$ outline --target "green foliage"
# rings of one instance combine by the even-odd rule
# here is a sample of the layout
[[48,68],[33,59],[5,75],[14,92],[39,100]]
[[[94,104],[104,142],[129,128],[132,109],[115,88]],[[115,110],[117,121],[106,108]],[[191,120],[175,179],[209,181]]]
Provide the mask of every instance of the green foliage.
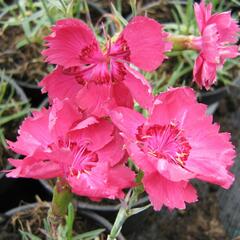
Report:
[[22,239],[23,240],[40,240],[42,239],[30,233],[26,232],[20,230],[21,235]]
[[29,106],[28,102],[25,102],[20,99],[19,98],[16,93],[16,89],[11,84],[14,80],[5,75],[4,71],[0,71],[0,144],[6,148],[7,148],[7,146],[5,136],[5,132],[4,127],[11,122],[21,119],[26,115],[29,113]]
[[82,234],[80,234],[72,238],[72,240],[97,240],[97,238],[103,231],[104,233],[104,229],[95,229],[97,230],[93,230]]
[[[24,33],[24,37],[17,45],[18,48],[30,43],[36,43],[41,44],[43,35],[46,35],[46,32],[48,32],[51,25],[55,23],[59,19],[70,17],[80,17],[81,13],[86,13],[89,11],[86,7],[85,1],[77,0],[42,0],[38,1],[30,0],[19,0],[10,6],[4,3],[4,1],[0,1],[0,24],[2,25],[2,29],[4,30],[9,27],[13,26],[22,28]],[[7,18],[4,17],[7,15]]]

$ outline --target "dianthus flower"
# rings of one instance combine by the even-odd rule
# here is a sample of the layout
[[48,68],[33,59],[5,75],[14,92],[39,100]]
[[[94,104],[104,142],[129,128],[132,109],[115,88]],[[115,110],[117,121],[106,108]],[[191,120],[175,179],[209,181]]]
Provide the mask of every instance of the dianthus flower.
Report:
[[194,80],[200,87],[204,87],[208,90],[216,81],[216,73],[217,69],[221,67],[228,58],[234,58],[239,55],[238,50],[238,46],[234,45],[238,38],[239,28],[236,21],[231,16],[231,12],[226,12],[211,14],[212,8],[212,4],[210,3],[206,5],[203,0],[200,4],[195,3],[194,7],[197,23],[201,36],[194,39],[193,42],[194,47],[200,50],[200,53],[195,62],[193,74],[194,74]]
[[228,133],[219,133],[219,126],[212,123],[212,117],[206,115],[206,106],[202,104],[197,103],[193,90],[189,88],[175,88],[159,95],[155,100],[149,116],[147,119],[137,112],[128,108],[118,107],[111,112],[111,118],[121,131],[125,140],[126,148],[131,158],[138,167],[144,172],[143,183],[145,189],[155,210],[160,210],[163,205],[171,209],[176,208],[181,209],[185,209],[185,202],[189,203],[197,201],[196,189],[189,183],[189,180],[195,178],[217,184],[225,188],[229,188],[234,180],[234,176],[228,171],[233,163],[235,152],[230,142]]
[[130,169],[125,166],[126,152],[123,148],[123,140],[118,131],[110,121],[105,119],[97,119],[93,117],[84,117],[82,113],[78,108],[74,106],[70,100],[66,99],[62,101],[54,98],[52,107],[48,109],[43,109],[39,112],[34,112],[32,116],[26,118],[20,128],[18,137],[16,142],[9,142],[9,147],[14,151],[24,156],[23,160],[9,159],[9,162],[16,168],[11,170],[7,175],[9,177],[19,177],[39,179],[47,179],[60,177],[68,182],[73,192],[79,195],[88,197],[94,200],[99,200],[102,198],[123,198],[124,194],[122,190],[132,186],[134,181],[134,174]]
[[101,49],[97,40],[90,28],[83,21],[76,19],[65,19],[57,21],[55,26],[52,27],[52,33],[46,39],[48,48],[42,52],[49,63],[58,64],[57,68],[40,83],[48,93],[50,98],[58,97],[60,99],[67,97],[76,99],[77,105],[89,113],[98,116],[106,115],[106,111],[114,106],[118,106],[133,107],[133,98],[142,106],[147,108],[152,102],[151,87],[148,83],[145,78],[129,65],[130,63],[145,71],[153,71],[161,64],[165,57],[164,52],[171,49],[171,44],[166,42],[167,33],[164,32],[161,25],[154,20],[143,16],[138,16],[133,19],[125,28],[119,36],[113,43],[111,39],[107,41],[105,46]]

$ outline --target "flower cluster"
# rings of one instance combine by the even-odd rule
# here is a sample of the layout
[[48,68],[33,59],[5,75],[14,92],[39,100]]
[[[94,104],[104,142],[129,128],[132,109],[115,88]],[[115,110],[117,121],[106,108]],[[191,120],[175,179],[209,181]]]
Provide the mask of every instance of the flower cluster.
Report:
[[[88,26],[79,19],[64,19],[57,22],[52,28],[52,32],[46,39],[46,48],[43,52],[46,61],[56,65],[56,69],[40,82],[44,92],[48,93],[51,105],[48,109],[43,108],[25,119],[19,131],[17,142],[9,142],[9,147],[14,151],[24,156],[23,160],[9,159],[14,168],[6,175],[10,177],[21,177],[41,179],[60,177],[67,181],[74,193],[94,200],[124,198],[124,189],[134,187],[136,173],[127,166],[129,158],[138,170],[143,172],[142,184],[155,210],[160,210],[163,205],[171,209],[175,208],[184,209],[186,203],[196,202],[197,198],[196,190],[190,183],[191,179],[195,178],[217,184],[229,189],[235,177],[229,172],[235,153],[227,133],[219,133],[219,126],[212,123],[212,117],[206,115],[206,106],[197,102],[193,90],[187,87],[173,88],[157,96],[153,95],[151,86],[138,69],[149,72],[158,68],[166,57],[165,53],[171,50],[173,44],[168,41],[168,34],[164,32],[161,24],[147,17],[138,16],[133,18],[115,40],[106,37],[105,46],[100,44]],[[194,70],[194,80],[201,86],[209,88],[215,78],[216,66],[223,63],[226,57],[234,57],[238,54],[235,46],[229,46],[235,39],[234,35],[237,30],[237,26],[228,13],[210,15],[211,6],[202,4],[194,6],[201,35],[193,41],[200,51]],[[146,118],[134,110],[134,100],[149,113]],[[230,25],[229,34],[222,34]]]
[[203,0],[200,4],[195,3],[194,7],[197,23],[201,36],[193,39],[193,43],[194,47],[200,51],[200,53],[195,63],[194,68],[194,80],[200,87],[204,87],[208,90],[211,86],[216,80],[216,74],[217,68],[221,68],[226,60],[226,59],[230,58],[234,58],[239,55],[238,48],[236,44],[240,30],[236,20],[233,19],[230,12],[217,13],[211,16],[212,4],[205,5]]

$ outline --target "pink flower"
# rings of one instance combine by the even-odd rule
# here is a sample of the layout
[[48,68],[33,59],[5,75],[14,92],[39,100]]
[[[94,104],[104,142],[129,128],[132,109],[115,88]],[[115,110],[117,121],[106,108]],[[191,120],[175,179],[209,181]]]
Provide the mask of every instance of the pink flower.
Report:
[[127,65],[127,63],[131,63],[145,71],[153,71],[161,64],[165,57],[163,53],[171,49],[171,44],[166,42],[167,33],[163,32],[162,26],[152,19],[146,17],[138,16],[133,19],[113,43],[110,39],[102,51],[95,36],[88,26],[80,20],[76,19],[66,19],[57,21],[56,25],[52,29],[52,34],[46,37],[47,45],[47,49],[42,52],[48,62],[59,65],[54,72],[47,76],[40,84],[48,92],[51,99],[57,97],[61,99],[67,97],[76,99],[78,105],[87,112],[99,116],[103,116],[111,107],[118,106],[133,107],[133,98],[141,105],[146,108],[152,104],[151,87],[143,76]]
[[204,87],[208,90],[216,81],[216,74],[217,68],[222,67],[226,59],[230,58],[234,58],[239,56],[238,49],[237,45],[234,45],[237,41],[239,30],[236,20],[233,19],[230,12],[217,13],[211,16],[212,4],[205,5],[204,0],[199,4],[195,3],[194,7],[196,19],[201,36],[194,39],[193,44],[195,48],[200,50],[200,53],[195,63],[194,68],[194,80],[200,87]]
[[9,142],[9,147],[14,151],[25,156],[24,160],[10,159],[8,160],[15,168],[6,175],[9,177],[20,177],[40,179],[46,179],[58,177],[64,178],[70,185],[73,192],[82,196],[86,196],[94,200],[99,200],[102,198],[109,198],[111,199],[124,197],[123,189],[133,186],[134,178],[134,173],[124,165],[127,157],[126,152],[123,148],[123,140],[117,130],[109,120],[90,117],[86,118],[68,99],[61,101],[54,98],[52,107],[47,110],[45,109],[39,112],[34,112],[32,117],[26,118],[19,131],[19,135],[16,142]]
[[196,191],[189,182],[189,180],[195,178],[217,184],[225,188],[229,188],[234,180],[234,176],[229,171],[235,156],[235,152],[233,146],[229,140],[230,135],[227,133],[219,133],[219,126],[212,123],[212,116],[206,116],[206,106],[196,102],[196,98],[192,89],[188,88],[175,88],[159,95],[155,100],[152,108],[150,112],[150,116],[146,119],[139,113],[127,108],[121,107],[114,109],[111,113],[111,118],[121,131],[125,141],[127,150],[131,158],[135,163],[144,173],[143,184],[153,206],[155,210],[160,210],[163,205],[171,209],[176,208],[185,209],[185,202],[189,203],[197,201],[197,196]]

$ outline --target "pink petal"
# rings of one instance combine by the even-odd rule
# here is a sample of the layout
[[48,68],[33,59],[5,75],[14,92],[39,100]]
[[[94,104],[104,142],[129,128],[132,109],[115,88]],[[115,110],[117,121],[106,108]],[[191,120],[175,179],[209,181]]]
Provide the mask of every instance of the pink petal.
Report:
[[210,126],[207,124],[203,125],[200,122],[198,128],[202,135],[198,134],[198,138],[193,135],[190,139],[192,149],[188,160],[186,163],[186,168],[196,173],[198,178],[221,186],[224,188],[229,188],[232,184],[234,180],[234,176],[229,170],[233,163],[233,159],[235,158],[236,154],[234,150],[234,147],[229,140],[229,134],[223,133],[219,133],[217,128],[214,125]]
[[153,100],[152,89],[150,85],[144,77],[143,75],[142,75],[138,72],[127,66],[126,67],[127,71],[124,79],[124,83],[131,93],[133,98],[143,107],[148,109],[152,104]]
[[219,34],[220,39],[218,39],[222,42],[236,43],[234,42],[236,42],[238,38],[238,34],[240,30],[236,20],[231,17],[231,12],[229,11],[227,12],[217,13],[212,16],[211,17],[208,22],[208,24],[216,24],[217,30]]
[[156,168],[154,164],[150,161],[148,156],[143,152],[141,151],[135,142],[127,141],[126,142],[126,148],[129,154],[129,155],[134,162],[140,169],[144,171],[144,173],[151,173],[156,172]]
[[193,81],[195,81],[201,89],[203,87],[209,90],[212,85],[216,82],[216,74],[217,64],[208,62],[204,60],[204,58],[200,55],[199,55],[195,62],[193,72],[194,77]]
[[185,209],[185,202],[190,203],[195,202],[197,201],[197,197],[196,190],[187,182],[182,181],[180,182],[173,182],[168,180],[157,173],[152,173],[154,174],[144,175],[143,181],[144,187],[149,196],[149,198],[154,208],[154,210],[159,211],[162,207],[164,205],[171,209],[177,208],[180,209]]
[[80,141],[88,143],[88,149],[94,152],[102,148],[112,141],[115,129],[112,123],[109,121],[105,119],[99,119],[98,123],[90,125],[88,127],[81,129],[76,129],[72,130],[69,134],[70,134],[72,140]]
[[221,48],[219,52],[220,52],[220,61],[222,65],[223,65],[226,59],[239,57],[238,56],[240,55],[239,51],[239,47],[234,45],[235,46],[226,46]]
[[210,17],[211,17],[212,5],[211,3],[206,5],[205,6],[204,0],[202,0],[200,4],[195,3],[194,6],[195,15],[197,23],[201,33],[205,27]]
[[106,184],[108,179],[108,164],[106,163],[104,164],[98,164],[93,170],[92,168],[91,174],[84,173],[79,176],[81,177],[78,178],[74,176],[69,175],[67,179],[71,187],[73,192],[81,196],[86,196],[90,198],[115,198],[116,193],[118,189],[108,189]]
[[[150,18],[141,16],[136,16],[138,17],[133,18],[123,31],[121,37],[120,35],[119,42],[122,36],[124,40],[125,40],[130,51],[130,62],[131,62],[138,67],[146,71],[152,71],[156,69],[163,61],[165,57],[164,52],[171,49],[166,49],[166,33],[163,32],[163,27],[159,23],[154,20]],[[169,43],[167,46],[170,47]]]
[[135,111],[128,108],[120,107],[118,107],[116,108],[110,112],[110,116],[113,122],[120,130],[120,131],[124,132],[127,136],[131,137],[135,137],[136,131],[137,133],[137,128],[145,122],[145,118],[139,113]]
[[71,128],[71,131],[79,130],[89,127],[91,125],[99,123],[99,121],[94,117],[89,117],[84,120],[78,123],[75,127]]
[[93,64],[85,67],[80,73],[80,80],[81,78],[85,81],[83,82],[94,82],[97,84],[107,84],[111,82],[111,76],[109,70],[109,66],[105,59],[100,61],[96,64]]
[[55,98],[60,98],[58,99],[62,100],[65,98],[73,99],[74,100],[78,92],[82,87],[82,85],[77,82],[75,77],[72,75],[68,75],[63,73],[63,68],[59,66],[55,69],[55,70],[44,78],[39,84],[39,86],[43,87],[42,91],[43,93],[48,92],[48,95],[51,100]]
[[207,25],[204,29],[202,35],[202,49],[201,54],[207,62],[212,63],[217,63],[219,62],[218,41],[219,37],[217,32],[217,28],[215,24],[210,24],[212,25]]
[[118,186],[118,188],[123,189],[132,187],[136,184],[134,183],[135,177],[135,173],[126,166],[122,164],[118,164],[120,165],[117,165],[113,168],[110,169],[109,176],[109,185],[112,186]]
[[54,99],[53,102],[49,116],[49,130],[55,139],[59,139],[59,137],[65,137],[69,131],[78,120],[79,122],[82,118],[82,114],[74,104],[74,103],[69,100],[70,99],[63,99],[65,100],[61,101],[58,99]]
[[175,164],[176,163],[171,163],[167,161],[164,159],[159,159],[158,162],[157,169],[159,173],[167,179],[174,182],[179,182],[183,180],[189,180],[195,177],[196,175],[195,173],[188,171],[185,168]]
[[78,93],[77,98],[76,100],[78,105],[81,109],[85,110],[87,114],[91,114],[99,117],[107,115],[109,110],[114,104],[114,99],[112,99],[112,90],[111,85],[107,84],[95,84],[93,81],[82,88]]
[[219,37],[217,32],[217,28],[215,24],[210,24],[212,25],[208,25],[204,28],[202,36],[202,49],[201,53],[205,60],[211,63],[218,63],[219,61],[218,42]]
[[[197,103],[197,99],[194,91],[190,88],[184,87],[179,88],[173,88],[166,92],[161,94],[157,97],[150,117],[149,118],[149,123],[154,124],[167,125],[173,121],[184,131],[184,135],[188,138],[192,136],[198,140],[198,137],[201,136],[201,133],[206,127],[215,129],[215,126],[212,127],[212,116],[209,116],[206,114],[207,106],[203,104]],[[199,128],[200,125],[203,128]]]
[[98,156],[100,160],[104,161],[108,161],[110,164],[110,166],[113,166],[125,159],[126,151],[124,148],[124,141],[117,130],[116,129],[113,140],[108,144],[104,147],[102,149],[98,150]]
[[150,117],[149,116],[148,122],[151,124],[158,124],[163,125],[168,124],[175,119],[182,123],[185,118],[185,114],[187,107],[192,105],[192,104],[196,102],[196,98],[194,92],[191,88],[183,87],[179,87],[181,88],[173,88],[159,95],[156,99],[153,106]]
[[102,57],[102,53],[100,51],[99,46],[93,33],[87,25],[82,21],[78,19],[64,19],[56,22],[56,25],[52,29],[52,33],[44,39],[47,41],[46,45],[48,48],[42,52],[48,62],[55,64],[61,65],[65,67],[77,66],[81,64],[89,64],[95,62]]
[[80,175],[79,180],[75,177],[71,177],[69,176],[68,180],[72,188],[72,191],[79,195],[88,197],[93,200],[99,200],[103,198],[107,198],[111,199],[122,198],[124,197],[124,193],[121,189],[126,188],[133,186],[134,174],[131,170],[123,166],[117,166],[113,168],[109,168],[108,164],[103,162],[95,167],[91,172],[91,174],[84,173]]
[[16,167],[15,169],[11,170],[10,171],[7,175],[7,177],[11,177],[16,178],[20,177],[38,179],[46,179],[58,177],[62,176],[62,171],[59,166],[59,165],[51,161],[44,161],[38,160],[32,157],[27,157],[23,160],[9,159],[10,164],[11,164]]
[[33,116],[27,117],[23,122],[18,132],[19,135],[16,142],[12,142],[10,141],[8,142],[9,148],[18,153],[24,155],[29,155],[33,154],[35,150],[39,147],[45,148],[46,147],[52,142],[52,138],[48,130],[48,124],[49,110],[47,110],[43,108],[40,112],[33,112]]
[[116,103],[117,106],[121,106],[131,108],[132,110],[133,106],[133,98],[130,91],[129,90],[125,85],[123,82],[118,82],[120,83],[113,84],[112,91],[113,89],[113,98],[115,99]]

